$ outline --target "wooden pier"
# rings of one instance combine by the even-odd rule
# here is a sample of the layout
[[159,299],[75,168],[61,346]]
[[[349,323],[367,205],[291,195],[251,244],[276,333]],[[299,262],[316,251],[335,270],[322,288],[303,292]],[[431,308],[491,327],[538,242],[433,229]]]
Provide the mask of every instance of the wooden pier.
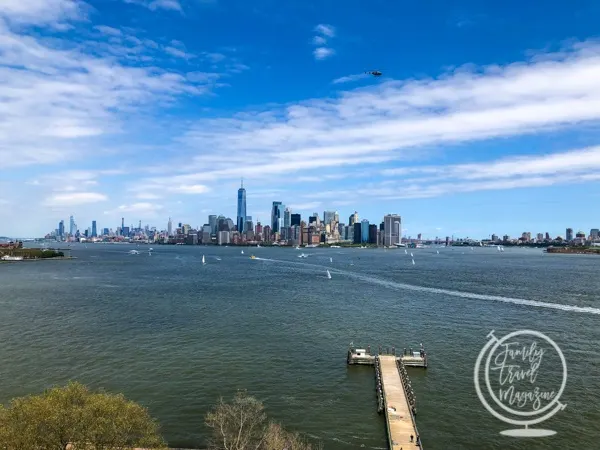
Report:
[[402,355],[396,356],[395,347],[392,351],[379,349],[379,354],[371,356],[370,349],[358,349],[351,346],[348,352],[347,363],[351,365],[375,365],[378,405],[378,412],[385,412],[387,433],[390,450],[424,449],[418,432],[415,419],[416,409],[416,400],[406,370],[406,366],[427,368],[427,356],[422,346],[418,352],[404,350]]

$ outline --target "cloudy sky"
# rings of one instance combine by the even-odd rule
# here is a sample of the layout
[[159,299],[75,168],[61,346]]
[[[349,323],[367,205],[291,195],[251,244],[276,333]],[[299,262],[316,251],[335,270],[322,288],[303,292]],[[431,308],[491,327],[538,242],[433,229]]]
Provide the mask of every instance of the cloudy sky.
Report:
[[[59,220],[73,215],[81,230],[97,219],[99,227],[117,227],[124,216],[127,224],[147,223],[165,229],[168,218],[196,226],[204,224],[209,213],[235,217],[236,192],[242,176],[248,193],[248,214],[267,223],[272,200],[281,201],[303,215],[337,209],[345,222],[352,211],[378,224],[385,213],[401,213],[406,235],[487,237],[492,233],[517,235],[524,231],[562,234],[567,226],[587,231],[600,225],[600,42],[597,30],[600,2],[573,2],[494,2],[411,2],[344,0],[92,0],[1,0],[0,13],[0,236],[38,236],[56,228]],[[384,72],[379,79],[363,73],[371,69]]]

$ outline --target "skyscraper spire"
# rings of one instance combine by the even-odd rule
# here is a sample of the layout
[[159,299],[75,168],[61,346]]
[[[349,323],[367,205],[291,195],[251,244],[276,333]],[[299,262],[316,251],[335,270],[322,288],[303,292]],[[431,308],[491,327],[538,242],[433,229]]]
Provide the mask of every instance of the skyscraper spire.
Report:
[[243,190],[243,177],[241,177],[241,187]]

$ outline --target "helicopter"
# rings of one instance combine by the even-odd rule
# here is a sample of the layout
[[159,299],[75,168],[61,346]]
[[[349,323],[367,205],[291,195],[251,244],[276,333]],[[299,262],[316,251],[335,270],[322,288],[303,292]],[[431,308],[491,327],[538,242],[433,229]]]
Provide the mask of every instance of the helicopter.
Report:
[[378,77],[382,75],[382,72],[380,71],[374,70],[376,71],[369,71],[364,73],[368,74],[373,75],[373,76]]

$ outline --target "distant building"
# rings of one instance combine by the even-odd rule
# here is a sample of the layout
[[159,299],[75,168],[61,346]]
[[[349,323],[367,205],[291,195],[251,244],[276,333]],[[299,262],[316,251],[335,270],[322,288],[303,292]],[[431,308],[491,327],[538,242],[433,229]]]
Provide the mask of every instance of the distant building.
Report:
[[169,218],[167,228],[167,233],[169,237],[173,236],[173,225],[172,220],[173,219]]
[[368,242],[370,244],[378,244],[378,229],[377,225],[373,224],[372,224],[368,226],[369,231],[368,236],[369,237]]
[[326,225],[336,221],[335,220],[336,216],[339,217],[337,211],[324,211],[324,222]]
[[369,241],[369,222],[366,218],[361,221],[361,243],[368,243]]
[[58,235],[60,238],[64,238],[65,233],[64,224],[64,220],[62,220],[59,222],[58,231]]
[[237,205],[237,228],[238,232],[242,233],[245,231],[246,219],[246,191],[243,186],[243,180],[242,178],[240,190],[238,190]]
[[401,243],[401,216],[396,214],[389,214],[384,216],[384,246],[390,247]]
[[209,215],[208,218],[208,224],[210,228],[210,233],[214,235],[216,235],[217,231],[218,231],[217,224],[217,216],[215,215]]
[[91,237],[97,237],[97,222],[95,220],[93,221],[92,222]]
[[573,235],[573,229],[571,228],[567,228],[565,237],[566,241],[572,241],[574,236]]
[[539,242],[543,241],[544,239],[543,233],[537,233],[537,239],[535,239]]
[[282,221],[284,214],[284,207],[282,203],[278,201],[274,201],[272,205],[271,218],[271,227],[272,233],[279,233],[281,227]]
[[301,214],[291,214],[290,225],[291,226],[300,226],[301,224]]
[[590,230],[590,237],[592,240],[596,240],[599,239],[600,231],[599,229],[595,229],[595,228]]
[[353,224],[353,243],[356,244],[360,244],[362,240],[362,226],[360,222],[357,222]]
[[219,231],[218,235],[217,236],[217,241],[218,245],[226,245],[230,243],[230,235],[229,231]]
[[359,216],[357,212],[356,211],[351,215],[349,217],[349,225],[352,226],[359,221]]
[[493,234],[491,236],[491,241],[494,242],[498,242],[498,240],[499,240],[497,235]]

